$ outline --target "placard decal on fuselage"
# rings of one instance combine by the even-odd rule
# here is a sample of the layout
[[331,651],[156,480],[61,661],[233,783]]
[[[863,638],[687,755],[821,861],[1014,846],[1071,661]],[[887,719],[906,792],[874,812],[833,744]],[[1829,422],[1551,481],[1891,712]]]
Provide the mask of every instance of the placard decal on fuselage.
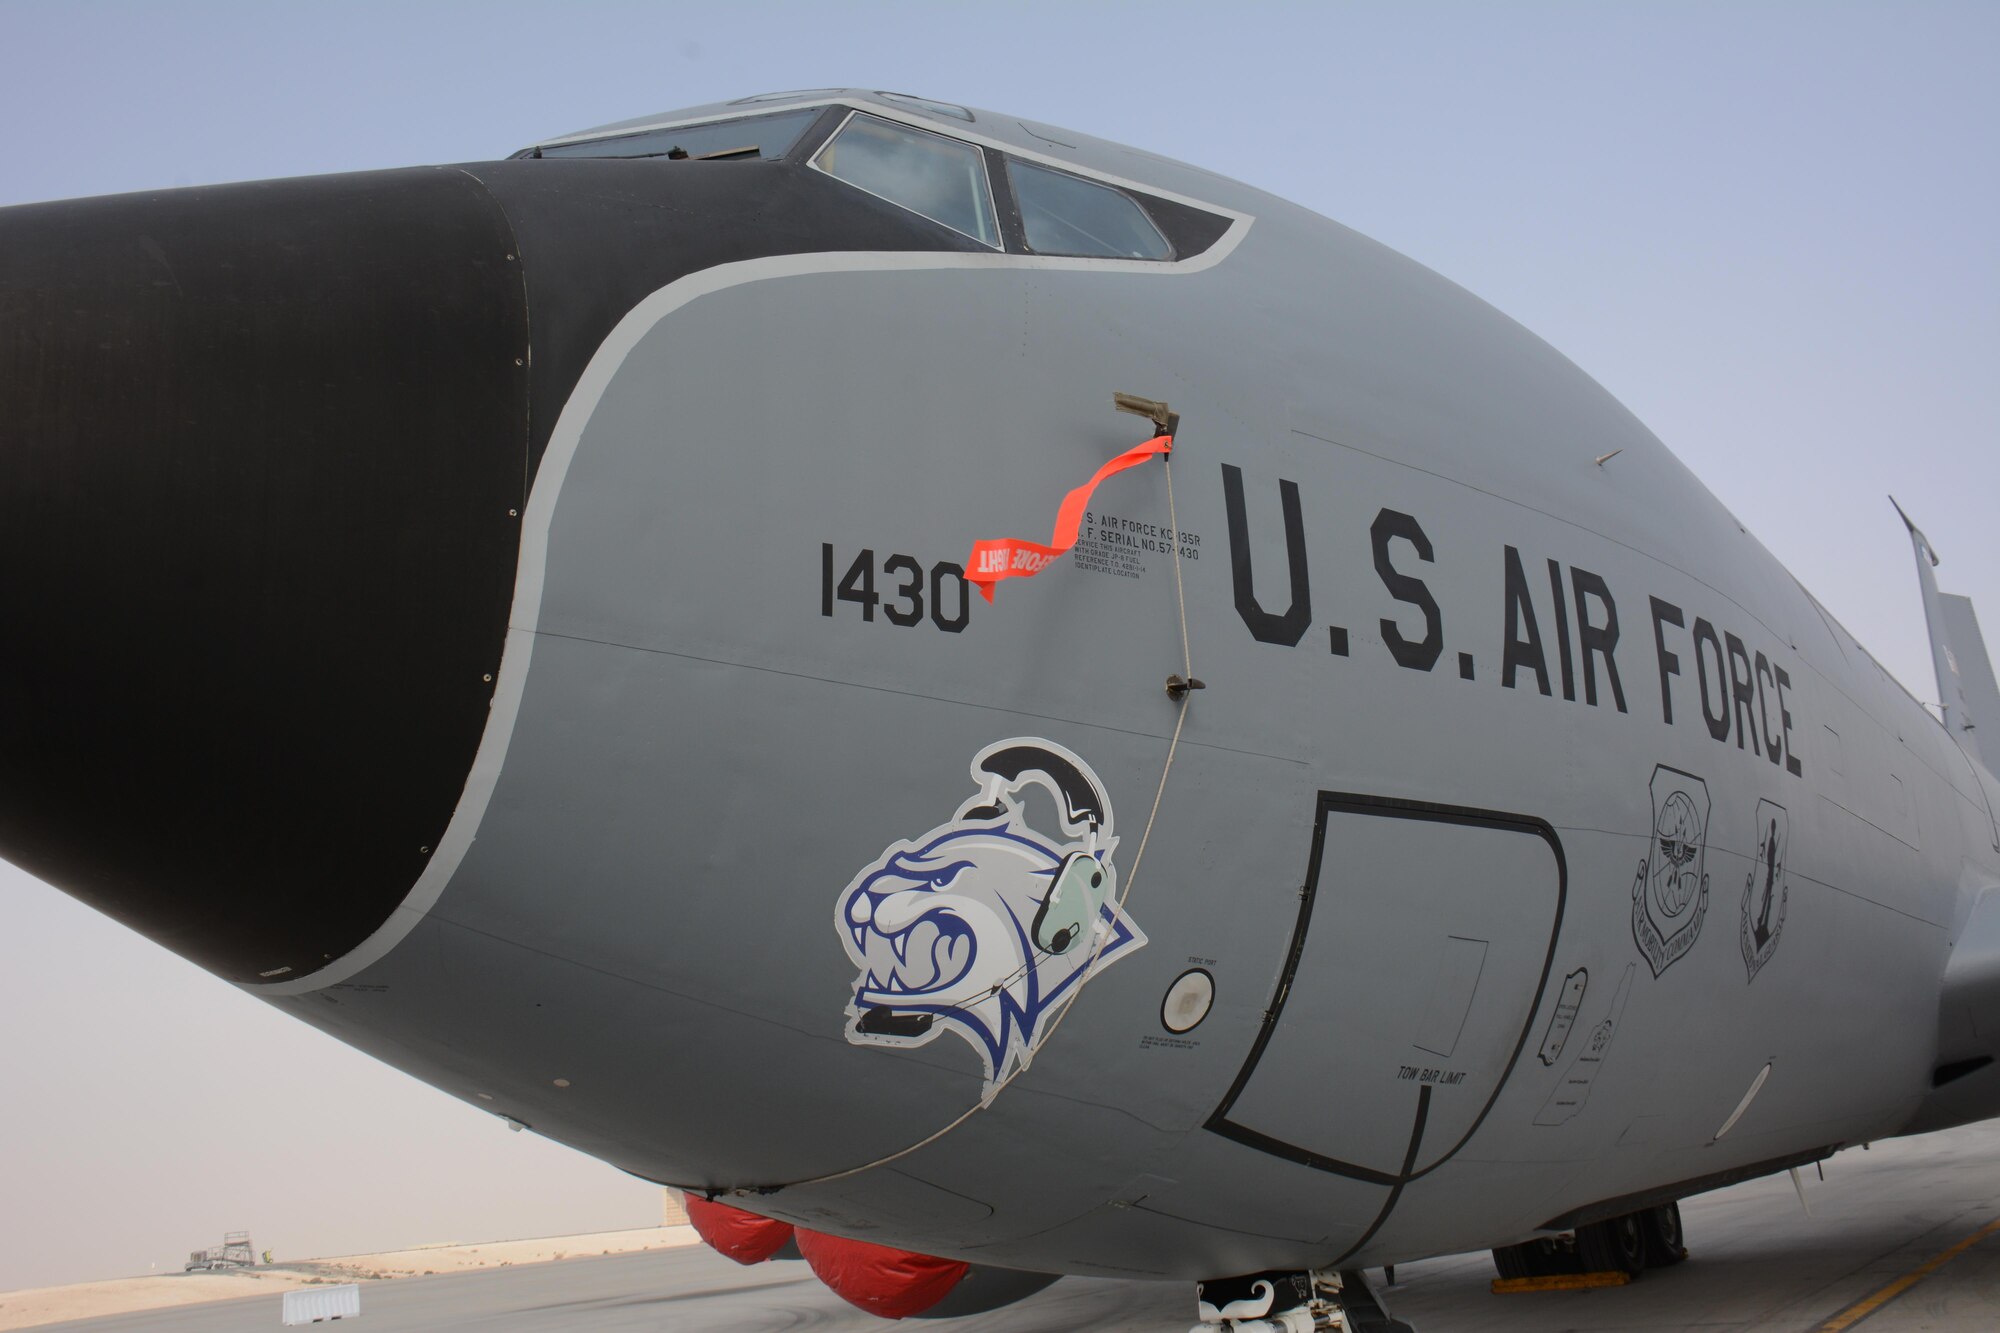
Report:
[[1754,826],[1758,832],[1759,844],[1752,869],[1746,879],[1739,922],[1739,939],[1748,981],[1752,981],[1776,951],[1788,908],[1789,895],[1786,868],[1790,839],[1789,816],[1784,807],[1765,798],[1757,802]]
[[1656,765],[1649,786],[1653,816],[1647,854],[1638,866],[1631,892],[1633,937],[1656,979],[1693,946],[1701,931],[1708,910],[1710,881],[1705,866],[1712,803],[1705,780],[1664,764]]
[[1567,975],[1555,1010],[1552,1014],[1538,1055],[1543,1065],[1552,1067],[1562,1053],[1579,1012],[1587,989],[1589,976],[1587,968],[1579,967]]
[[[1503,544],[1499,556],[1504,616],[1497,656],[1499,685],[1625,713],[1647,706],[1639,696],[1629,700],[1618,654],[1625,637],[1619,598],[1604,575],[1554,558],[1530,559],[1515,545]],[[1790,672],[1778,659],[1777,649],[1650,593],[1645,597],[1662,723],[1669,726],[1702,726],[1714,741],[1757,756],[1794,777],[1804,777],[1803,761],[1795,751]],[[1234,608],[1254,640],[1282,646],[1299,646],[1314,622],[1299,486],[1289,479],[1277,479],[1286,568],[1265,571],[1261,582],[1253,565],[1242,470],[1222,464]],[[1398,667],[1431,673],[1446,656],[1444,613],[1430,586],[1415,570],[1437,561],[1434,544],[1418,516],[1386,506],[1378,510],[1369,528],[1373,567],[1389,596],[1406,607],[1400,617],[1379,619],[1380,641]],[[1494,659],[1460,648],[1453,659],[1460,679],[1475,681]],[[1353,650],[1347,626],[1326,626],[1330,654],[1348,658]]]
[[[973,792],[961,800],[952,818],[916,837],[893,842],[852,877],[837,899],[833,927],[855,971],[844,1012],[846,1040],[864,1046],[913,1049],[951,1031],[979,1053],[987,1097],[1032,1055],[1076,988],[1149,941],[1119,903],[1115,855],[1120,845],[1107,786],[1081,757],[1050,739],[1028,736],[1000,740],[981,749],[970,762]],[[1025,794],[1037,786],[1055,802],[1057,832],[1040,830],[1029,821]]]
[[[1137,579],[1148,570],[1148,557],[1166,553],[1174,545],[1174,525],[1165,514],[1149,519],[1088,510],[1084,515],[1078,543],[1069,555],[1080,570]],[[1201,556],[1201,534],[1180,528],[1178,550],[1181,560],[1198,561]]]
[[1595,1026],[1564,1072],[1534,1121],[1537,1126],[1560,1126],[1575,1116],[1583,1107],[1608,1055],[1619,1026],[1637,965],[1628,964],[1620,980],[1606,1017]]

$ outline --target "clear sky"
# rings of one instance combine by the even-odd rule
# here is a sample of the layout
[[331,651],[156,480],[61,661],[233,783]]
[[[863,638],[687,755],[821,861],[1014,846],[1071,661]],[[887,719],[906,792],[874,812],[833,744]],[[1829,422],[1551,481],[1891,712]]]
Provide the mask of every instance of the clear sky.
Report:
[[[1974,3],[1662,3],[980,4],[382,3],[0,0],[7,55],[0,107],[9,142],[0,205],[94,193],[492,157],[563,130],[761,91],[846,84],[913,92],[1022,114],[1185,159],[1298,200],[1440,270],[1552,342],[1647,423],[1919,698],[1935,697],[1909,547],[1885,495],[1902,499],[1942,554],[1941,585],[1973,596],[2000,635],[2000,78],[2000,4]],[[292,1256],[650,1223],[658,1192],[427,1089],[272,1011],[50,889],[0,867],[0,1289],[168,1267],[235,1227]]]

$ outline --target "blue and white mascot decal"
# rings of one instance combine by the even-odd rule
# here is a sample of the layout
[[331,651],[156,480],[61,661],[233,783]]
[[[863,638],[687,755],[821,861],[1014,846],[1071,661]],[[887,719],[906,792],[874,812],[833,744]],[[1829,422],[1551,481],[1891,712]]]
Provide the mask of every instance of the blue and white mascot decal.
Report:
[[[1117,905],[1113,813],[1097,775],[1077,755],[1043,738],[1013,738],[985,747],[973,760],[970,773],[978,789],[949,822],[891,847],[853,878],[837,900],[836,929],[858,973],[847,1009],[847,1039],[858,1044],[914,1048],[949,1030],[966,1040],[983,1058],[987,1095],[1032,1054],[1062,1002],[1085,978],[1146,944],[1146,937]],[[1028,825],[1021,797],[1036,786],[1053,797],[1062,837],[1052,839]]]

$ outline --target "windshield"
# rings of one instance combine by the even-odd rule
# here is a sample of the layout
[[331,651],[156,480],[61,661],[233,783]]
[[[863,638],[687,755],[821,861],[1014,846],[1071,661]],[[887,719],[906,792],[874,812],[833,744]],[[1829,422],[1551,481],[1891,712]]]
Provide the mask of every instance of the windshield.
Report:
[[972,145],[934,133],[856,112],[814,159],[814,166],[841,180],[998,249],[1000,240],[983,159]]
[[1172,248],[1137,203],[1120,191],[1101,184],[1010,158],[1006,166],[1020,210],[1027,247],[1039,254],[1162,260],[1171,258]]
[[577,142],[540,146],[535,153],[543,157],[586,158],[631,158],[664,157],[678,159],[780,158],[791,149],[822,111],[813,107],[770,114],[651,130]]

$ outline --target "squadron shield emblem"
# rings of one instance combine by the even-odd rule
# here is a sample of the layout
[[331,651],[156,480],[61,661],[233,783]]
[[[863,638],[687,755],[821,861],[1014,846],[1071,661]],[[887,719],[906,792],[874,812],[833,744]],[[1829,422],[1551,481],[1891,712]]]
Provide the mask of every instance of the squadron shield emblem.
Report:
[[1749,981],[1753,979],[1775,952],[1788,908],[1788,887],[1786,867],[1789,844],[1788,812],[1777,803],[1761,799],[1757,805],[1756,824],[1759,840],[1755,863],[1746,881],[1740,920],[1740,943]]
[[[1112,807],[1096,774],[1075,754],[1045,739],[1016,737],[987,746],[971,762],[975,790],[950,819],[920,836],[893,844],[854,877],[838,897],[834,924],[856,973],[846,1010],[848,1041],[864,1045],[914,1048],[949,1030],[967,1042],[982,1058],[987,1093],[1032,1054],[1062,1003],[1086,978],[1146,944],[1146,937],[1118,904]],[[1058,835],[1030,826],[1025,798],[1036,787],[1053,796]]]
[[1708,904],[1708,878],[1705,872],[1705,844],[1711,806],[1705,780],[1665,765],[1656,765],[1651,782],[1653,827],[1646,860],[1640,864],[1632,892],[1632,927],[1634,939],[1656,978],[1690,949],[1700,932]]

